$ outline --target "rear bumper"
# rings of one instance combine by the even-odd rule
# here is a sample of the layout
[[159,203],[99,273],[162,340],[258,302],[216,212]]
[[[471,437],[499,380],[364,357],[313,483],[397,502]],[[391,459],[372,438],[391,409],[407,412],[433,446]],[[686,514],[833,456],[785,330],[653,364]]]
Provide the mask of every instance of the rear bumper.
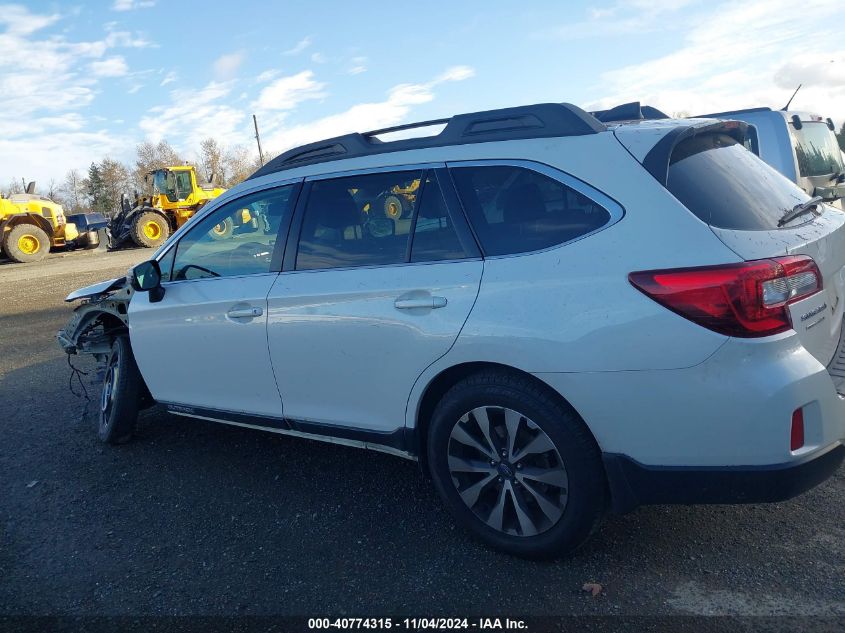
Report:
[[839,467],[845,457],[845,445],[838,442],[803,459],[781,464],[748,466],[708,467],[646,466],[625,455],[607,453],[603,454],[611,495],[613,511],[619,513],[628,512],[640,505],[661,504],[721,504],[777,502],[792,498],[818,485],[830,477]]

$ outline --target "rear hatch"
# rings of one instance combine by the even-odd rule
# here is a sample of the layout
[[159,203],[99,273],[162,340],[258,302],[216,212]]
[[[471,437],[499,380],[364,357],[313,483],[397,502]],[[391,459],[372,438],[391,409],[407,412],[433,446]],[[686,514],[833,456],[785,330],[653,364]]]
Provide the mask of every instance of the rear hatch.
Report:
[[706,222],[723,243],[745,260],[754,260],[791,255],[807,255],[815,261],[822,275],[823,289],[788,306],[793,327],[805,348],[823,364],[828,365],[836,354],[842,328],[843,306],[841,299],[845,291],[845,212],[820,202],[788,221],[784,217],[811,198],[804,191],[770,167],[742,145],[736,137],[711,126],[702,133],[686,137],[675,145],[670,155],[665,185],[671,193],[702,221]]

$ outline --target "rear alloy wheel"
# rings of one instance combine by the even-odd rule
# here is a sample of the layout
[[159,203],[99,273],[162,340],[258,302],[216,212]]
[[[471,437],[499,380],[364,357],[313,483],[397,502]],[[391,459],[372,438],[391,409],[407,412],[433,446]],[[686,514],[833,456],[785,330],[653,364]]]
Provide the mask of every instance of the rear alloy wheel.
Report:
[[46,257],[50,249],[50,238],[44,230],[34,224],[17,224],[6,234],[4,249],[8,257],[12,260],[19,263],[34,262],[42,260]]
[[131,235],[133,240],[137,245],[149,248],[157,247],[169,237],[170,232],[170,228],[166,219],[158,213],[151,211],[147,211],[138,214],[133,220],[131,230]]
[[[547,530],[559,520],[565,509],[568,497],[568,479],[563,460],[549,436],[527,417],[512,409],[500,407],[477,407],[460,418],[455,424],[450,435],[448,464],[452,482],[462,499],[478,518],[497,531],[518,536],[534,536]],[[494,440],[495,425],[499,425],[506,431],[500,441]],[[500,443],[504,448],[496,449]]]
[[489,545],[513,554],[535,558],[546,558],[568,553],[577,547],[591,534],[604,512],[606,496],[605,478],[598,448],[587,428],[574,411],[528,378],[504,372],[491,372],[469,377],[450,389],[436,408],[430,425],[428,449],[429,464],[436,488],[457,520]]
[[114,341],[105,366],[101,393],[99,401],[98,435],[101,440],[110,444],[121,444],[130,440],[134,431],[141,402],[142,380],[131,350],[128,338],[120,335]]

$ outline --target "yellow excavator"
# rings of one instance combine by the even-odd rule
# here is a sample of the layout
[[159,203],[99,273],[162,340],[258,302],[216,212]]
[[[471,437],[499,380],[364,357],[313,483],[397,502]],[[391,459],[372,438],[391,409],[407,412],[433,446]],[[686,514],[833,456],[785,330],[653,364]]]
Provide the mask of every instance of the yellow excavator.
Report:
[[[185,223],[203,206],[226,191],[226,189],[198,181],[194,167],[189,165],[183,165],[156,169],[145,175],[145,182],[151,185],[151,194],[137,195],[133,203],[124,196],[121,201],[121,210],[112,220],[109,226],[110,248],[114,249],[130,241],[140,246],[151,248],[159,246],[177,229]],[[235,227],[230,223],[222,223],[213,229],[215,236],[223,238],[230,234]]]
[[52,247],[64,247],[77,239],[79,235],[75,224],[67,222],[62,206],[48,199],[35,194],[35,182],[29,182],[25,193],[13,194],[8,198],[0,197],[0,250],[11,260],[19,263],[40,261],[46,257]]

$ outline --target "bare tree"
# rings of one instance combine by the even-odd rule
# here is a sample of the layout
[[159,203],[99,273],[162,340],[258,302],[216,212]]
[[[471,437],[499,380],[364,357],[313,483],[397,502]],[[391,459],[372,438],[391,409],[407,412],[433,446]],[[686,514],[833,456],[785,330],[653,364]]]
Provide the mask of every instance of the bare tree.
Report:
[[84,212],[83,205],[85,201],[85,191],[86,185],[84,177],[78,169],[71,169],[66,174],[64,181],[61,186],[60,190],[63,200],[64,205],[74,212]]
[[50,178],[47,188],[46,197],[50,200],[54,202],[59,202],[59,188],[58,184],[54,178]]
[[226,151],[223,162],[226,175],[225,186],[231,187],[243,181],[259,168],[260,164],[258,157],[244,146],[235,146]]
[[13,177],[9,182],[7,186],[3,189],[2,193],[4,197],[8,197],[14,194],[23,193],[24,189],[21,181]]
[[208,137],[201,142],[198,166],[201,170],[200,177],[204,177],[209,182],[215,182],[225,185],[227,176],[225,172],[224,158],[223,149],[217,141],[212,137]]

